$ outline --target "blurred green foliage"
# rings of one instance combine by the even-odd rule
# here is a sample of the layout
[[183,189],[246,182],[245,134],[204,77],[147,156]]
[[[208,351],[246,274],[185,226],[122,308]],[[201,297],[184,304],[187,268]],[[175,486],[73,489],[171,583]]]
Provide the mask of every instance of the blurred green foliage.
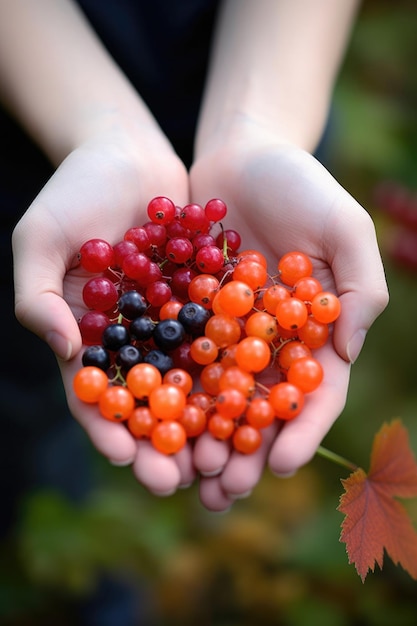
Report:
[[[163,626],[167,624],[229,626],[277,625],[288,626],[415,626],[417,583],[386,560],[383,570],[369,575],[364,585],[348,563],[344,546],[338,542],[342,516],[336,510],[342,489],[339,479],[347,476],[340,468],[318,458],[291,479],[280,480],[266,473],[250,499],[238,501],[230,514],[218,516],[208,513],[199,504],[196,486],[165,500],[152,497],[135,482],[129,469],[111,467],[92,452],[100,482],[87,501],[75,505],[54,491],[32,492],[23,504],[13,537],[1,549],[0,572],[0,617],[7,626],[56,624],[74,626],[68,606],[93,592],[103,571],[120,576],[148,592],[152,609],[147,626]],[[400,416],[410,433],[412,447],[417,451],[417,399],[414,322],[417,318],[417,276],[393,265],[383,246],[385,223],[374,203],[374,187],[383,179],[394,179],[416,188],[417,128],[415,113],[417,102],[417,10],[415,3],[372,0],[363,4],[336,90],[330,140],[330,169],[338,179],[373,215],[378,230],[391,294],[390,306],[371,329],[363,352],[354,367],[347,407],[323,444],[367,468],[373,437],[384,421]],[[410,514],[417,521],[417,502],[409,503]]]

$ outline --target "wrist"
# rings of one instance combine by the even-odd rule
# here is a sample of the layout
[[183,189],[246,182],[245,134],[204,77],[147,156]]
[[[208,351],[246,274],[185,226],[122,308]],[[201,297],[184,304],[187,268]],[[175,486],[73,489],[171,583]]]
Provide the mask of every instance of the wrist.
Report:
[[302,124],[291,124],[288,119],[283,117],[272,121],[258,116],[249,115],[239,112],[234,114],[224,115],[217,125],[213,125],[209,128],[202,126],[197,135],[195,150],[195,161],[199,160],[208,154],[219,153],[225,154],[227,158],[238,158],[250,152],[267,149],[271,147],[283,146],[294,147],[308,152],[313,153],[320,139],[324,124],[324,120],[313,135],[311,127],[305,130]]
[[164,159],[168,158],[169,154],[175,155],[173,148],[149,112],[140,103],[128,107],[116,103],[102,104],[89,107],[75,115],[68,122],[66,129],[56,133],[53,139],[42,143],[42,147],[54,165],[58,165],[70,154],[80,148],[94,147],[98,145],[117,151],[133,161],[139,161],[142,166],[146,156],[151,159],[154,153],[164,154]]

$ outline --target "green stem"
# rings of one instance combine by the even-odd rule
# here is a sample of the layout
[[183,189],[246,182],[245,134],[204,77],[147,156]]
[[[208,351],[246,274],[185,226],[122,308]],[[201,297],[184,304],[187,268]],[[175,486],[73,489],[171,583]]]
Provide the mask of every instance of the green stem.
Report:
[[121,385],[126,386],[126,382],[124,377],[121,372],[121,367],[117,365],[115,366],[116,372],[116,373],[114,377],[110,379],[111,384],[112,383],[116,383],[120,381]]
[[320,445],[317,450],[317,454],[322,457],[351,471],[355,471],[360,468],[355,464],[349,460]]
[[227,238],[225,235],[224,228],[222,223],[220,223],[220,227],[223,235],[223,245],[222,250],[225,263],[226,263],[229,261],[228,252],[228,245]]

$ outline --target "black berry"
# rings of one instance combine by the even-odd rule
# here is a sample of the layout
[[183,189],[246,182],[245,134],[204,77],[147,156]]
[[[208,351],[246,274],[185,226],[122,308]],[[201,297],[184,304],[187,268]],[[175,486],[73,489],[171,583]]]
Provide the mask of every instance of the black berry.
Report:
[[83,354],[82,358],[82,362],[83,366],[94,366],[106,371],[109,369],[111,362],[110,355],[104,347],[100,345],[92,345],[87,348]]
[[191,302],[186,302],[178,313],[178,320],[182,325],[187,333],[194,335],[202,335],[207,322],[211,315],[210,311],[197,303]]
[[145,341],[151,338],[154,332],[156,324],[150,317],[146,316],[142,316],[137,318],[132,321],[129,327],[130,334],[133,338],[138,340]]
[[123,372],[127,372],[132,367],[137,364],[142,362],[143,358],[142,354],[138,348],[132,345],[127,344],[121,347],[116,356],[115,361],[118,366],[120,366]]
[[168,355],[162,351],[157,349],[155,349],[148,352],[144,357],[143,362],[154,365],[160,372],[162,376],[166,373],[173,368],[173,359]]
[[129,333],[125,326],[119,323],[115,323],[108,326],[103,332],[102,339],[102,343],[105,348],[111,351],[118,351],[123,346],[130,343],[130,338]]
[[134,290],[131,290],[126,292],[121,295],[118,301],[118,309],[125,319],[131,320],[144,314],[147,308],[147,303],[144,297],[138,292]]
[[153,339],[158,348],[168,351],[173,350],[183,343],[186,334],[183,326],[177,319],[166,319],[160,321],[156,326],[153,335]]

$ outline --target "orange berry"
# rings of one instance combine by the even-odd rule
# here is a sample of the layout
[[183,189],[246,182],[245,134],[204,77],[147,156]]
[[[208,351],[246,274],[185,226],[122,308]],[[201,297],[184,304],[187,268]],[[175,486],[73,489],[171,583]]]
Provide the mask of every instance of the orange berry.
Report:
[[275,284],[266,289],[263,293],[263,303],[266,311],[272,315],[275,315],[276,309],[278,304],[281,300],[290,298],[291,294],[288,288],[287,288],[282,285]]
[[206,365],[215,361],[218,355],[219,350],[217,345],[211,338],[204,336],[200,336],[193,341],[190,346],[190,355],[193,360],[197,363],[201,365]]
[[269,344],[262,338],[253,336],[249,336],[239,341],[236,351],[236,362],[239,367],[250,372],[261,372],[269,365],[271,358],[271,350]]
[[278,348],[277,353],[277,358],[279,367],[284,370],[287,370],[292,362],[296,359],[306,356],[311,356],[312,353],[309,347],[300,341],[294,340],[283,344]]
[[209,418],[207,428],[211,435],[215,438],[221,440],[225,440],[230,438],[234,431],[235,427],[234,421],[219,414],[219,413],[215,413]]
[[100,396],[107,388],[109,384],[109,380],[105,372],[99,368],[94,366],[86,366],[78,370],[73,380],[73,387],[75,395],[84,402],[89,403],[94,403],[98,402]]
[[246,421],[252,426],[256,428],[264,428],[270,426],[273,422],[275,418],[274,410],[270,402],[266,398],[256,397],[251,400],[246,412]]
[[117,385],[118,386],[109,386],[101,395],[98,403],[100,412],[102,416],[111,421],[116,421],[118,422],[127,420],[130,416],[135,408],[135,400],[133,394],[125,387]]
[[252,289],[255,290],[262,288],[266,283],[268,276],[266,267],[260,263],[250,259],[246,260],[244,257],[236,266],[233,272],[233,281],[242,281]]
[[239,389],[247,398],[252,396],[255,390],[255,379],[252,373],[245,370],[236,365],[237,366],[231,366],[225,369],[221,374],[218,381],[218,388],[217,393],[222,390],[229,388]]
[[190,393],[193,387],[193,380],[191,375],[185,370],[181,368],[172,368],[165,373],[162,380],[163,383],[167,383],[175,385],[181,388],[186,396]]
[[214,276],[210,274],[197,274],[191,281],[188,287],[188,294],[191,301],[199,304],[207,309],[211,309],[213,300],[218,292],[219,286],[219,280]]
[[219,382],[222,375],[225,370],[220,362],[214,362],[205,366],[200,373],[200,382],[202,387],[205,392],[213,396],[217,395],[219,388]]
[[320,363],[317,359],[310,357],[305,357],[294,360],[288,369],[287,374],[287,381],[297,386],[305,393],[310,393],[319,387],[323,379],[323,369]]
[[286,381],[284,382],[280,382],[270,388],[268,399],[274,410],[276,417],[283,420],[290,420],[296,417],[301,411],[304,405],[304,394],[298,387]]
[[186,396],[183,390],[179,387],[173,384],[163,383],[161,385],[155,388],[150,392],[148,401],[150,410],[158,419],[165,420],[175,420],[180,417],[186,404]]
[[267,312],[262,311],[258,311],[251,314],[246,321],[245,326],[245,331],[247,335],[260,337],[268,343],[272,342],[278,336],[278,325],[275,317]]
[[178,319],[178,314],[181,309],[183,305],[181,302],[174,300],[169,300],[168,302],[164,303],[161,307],[159,311],[159,318],[161,321],[167,319]]
[[220,289],[218,297],[218,302],[222,310],[229,315],[236,317],[241,317],[245,315],[253,308],[255,299],[253,289],[246,283],[239,280],[231,280]]
[[155,449],[164,454],[170,455],[178,453],[185,445],[187,440],[187,436],[184,426],[177,421],[166,420],[158,423],[154,428],[151,435],[151,442]]
[[162,383],[162,376],[158,369],[154,365],[146,363],[139,363],[131,368],[126,375],[126,382],[127,386],[136,398],[141,399],[149,396],[151,391]]
[[248,424],[244,424],[235,429],[233,436],[233,440],[232,440],[234,449],[243,454],[252,454],[261,446],[262,440],[262,436],[259,430]]
[[184,408],[181,416],[178,421],[184,428],[188,437],[195,437],[201,434],[205,430],[207,421],[206,413],[200,406],[191,404],[187,404]]
[[329,334],[329,326],[326,324],[317,320],[310,315],[303,327],[298,330],[298,336],[299,340],[305,343],[310,349],[316,349],[323,346],[327,341]]
[[319,280],[312,276],[308,276],[300,279],[296,282],[293,288],[293,295],[301,300],[305,302],[310,302],[316,294],[323,290],[321,284]]
[[215,403],[215,407],[218,413],[224,417],[231,419],[239,417],[246,410],[247,398],[239,389],[227,388],[218,393]]
[[277,323],[285,329],[291,330],[295,330],[302,327],[308,319],[308,310],[304,302],[295,297],[293,297],[280,301],[277,306],[276,311]]
[[205,336],[213,340],[219,348],[223,348],[231,344],[237,343],[241,336],[241,327],[237,319],[227,314],[214,314],[207,322],[205,326]]
[[139,406],[134,409],[127,422],[128,429],[135,438],[150,438],[153,429],[157,423],[157,418],[153,415],[148,407],[144,406]]
[[310,258],[304,253],[297,251],[293,251],[287,253],[282,256],[278,263],[278,271],[282,282],[287,285],[294,286],[297,281],[312,274],[313,266]]
[[340,314],[341,310],[341,304],[339,299],[334,293],[323,291],[315,295],[311,303],[311,314],[320,322],[328,324],[334,322]]
[[238,253],[236,258],[240,261],[245,260],[250,260],[255,261],[260,264],[267,269],[267,261],[264,255],[260,252],[254,249],[248,249],[242,251]]

